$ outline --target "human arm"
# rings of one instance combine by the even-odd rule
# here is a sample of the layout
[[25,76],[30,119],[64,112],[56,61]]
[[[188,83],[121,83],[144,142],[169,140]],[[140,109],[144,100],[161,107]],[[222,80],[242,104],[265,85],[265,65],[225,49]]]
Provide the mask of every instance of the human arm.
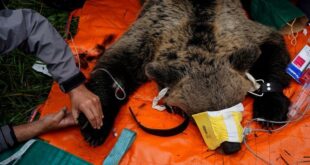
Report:
[[102,115],[100,100],[88,90],[84,87],[85,77],[76,66],[71,50],[63,39],[48,21],[48,20],[35,11],[27,9],[12,10],[6,9],[4,10],[0,10],[0,54],[6,54],[20,45],[25,45],[27,50],[32,53],[35,53],[37,57],[47,64],[47,68],[53,77],[59,84],[62,91],[69,94],[71,98],[72,108],[74,118],[77,118],[79,112],[83,112],[94,128],[99,128],[102,123]]
[[75,61],[73,57],[72,53],[70,49],[63,39],[45,17],[42,16],[38,13],[32,10],[27,9],[23,9],[13,10],[5,9],[0,11],[0,54],[5,54],[11,51],[19,46],[23,44],[23,49],[36,54],[36,56],[46,64],[49,71],[55,80],[67,91],[74,87],[73,82],[65,82],[74,77],[80,78],[78,83],[75,78],[76,84],[84,81],[85,77],[77,74],[81,73],[75,65]]
[[72,114],[63,109],[56,113],[50,114],[45,116],[41,119],[33,122],[15,126],[9,126],[7,125],[0,127],[0,152],[5,151],[3,150],[9,149],[15,146],[17,143],[26,141],[42,134],[50,131],[59,129],[75,125],[75,122],[73,118]]

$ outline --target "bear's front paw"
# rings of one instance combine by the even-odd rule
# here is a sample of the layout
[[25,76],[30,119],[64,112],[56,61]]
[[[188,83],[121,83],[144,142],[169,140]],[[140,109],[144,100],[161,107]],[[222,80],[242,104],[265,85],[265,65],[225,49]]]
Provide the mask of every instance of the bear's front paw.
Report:
[[90,145],[94,147],[97,146],[101,145],[104,141],[105,140],[104,131],[104,127],[102,127],[99,129],[94,129],[89,122],[86,117],[82,114],[80,114],[78,119],[79,127],[80,125],[80,130],[84,138]]
[[[287,121],[287,117],[288,109],[290,104],[290,100],[281,92],[275,92],[271,93],[265,93],[264,96],[255,98],[254,105],[253,119],[254,118],[261,118],[266,120],[275,121]],[[272,127],[273,125],[282,124],[280,123],[272,123],[265,121],[267,122],[261,121],[263,122],[259,122],[265,127]]]

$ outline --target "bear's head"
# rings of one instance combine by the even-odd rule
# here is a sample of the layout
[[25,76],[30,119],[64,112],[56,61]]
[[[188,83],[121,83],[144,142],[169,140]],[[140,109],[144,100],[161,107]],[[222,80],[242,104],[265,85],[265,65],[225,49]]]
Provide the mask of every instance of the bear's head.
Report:
[[222,59],[213,59],[211,60],[204,60],[209,62],[202,63],[188,62],[171,62],[159,62],[157,61],[149,63],[146,67],[146,74],[149,78],[154,80],[158,83],[160,88],[169,87],[169,91],[163,101],[168,105],[180,108],[189,115],[190,115],[206,111],[215,111],[230,107],[242,102],[248,92],[252,87],[252,83],[246,76],[246,71],[241,71],[234,68],[228,60]]
[[[247,94],[247,92],[253,89],[253,83],[247,78],[246,73],[247,70],[238,68],[233,61],[228,58],[209,58],[202,53],[201,54],[195,53],[196,54],[184,53],[190,56],[183,55],[180,53],[173,56],[177,60],[156,60],[147,64],[145,68],[145,72],[148,77],[149,78],[156,81],[161,89],[167,87],[169,88],[167,95],[163,98],[164,103],[174,108],[178,108],[184,111],[190,116],[207,111],[217,111],[232,107],[242,102]],[[233,142],[223,141],[221,144],[222,151],[226,154],[231,154],[240,150],[241,146],[240,142]]]

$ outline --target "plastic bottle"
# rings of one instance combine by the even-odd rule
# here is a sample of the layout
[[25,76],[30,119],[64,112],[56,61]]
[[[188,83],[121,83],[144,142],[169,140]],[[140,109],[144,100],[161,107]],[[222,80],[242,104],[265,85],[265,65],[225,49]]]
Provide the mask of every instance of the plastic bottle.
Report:
[[306,112],[304,111],[309,111],[310,109],[310,81],[307,81],[300,90],[297,91],[293,97],[292,103],[290,107],[289,108],[288,118],[291,120],[295,120],[300,117]]

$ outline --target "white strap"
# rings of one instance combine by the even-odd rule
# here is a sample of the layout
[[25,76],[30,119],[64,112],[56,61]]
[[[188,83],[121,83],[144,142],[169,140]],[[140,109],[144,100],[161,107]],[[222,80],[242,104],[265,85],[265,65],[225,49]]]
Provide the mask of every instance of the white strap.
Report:
[[252,82],[253,86],[253,88],[251,88],[250,92],[252,92],[259,89],[260,88],[260,84],[258,83],[257,82],[255,79],[250,73],[247,72],[245,73],[247,78]]
[[247,78],[252,82],[253,86],[248,92],[248,93],[252,93],[251,94],[256,96],[261,97],[265,94],[261,93],[263,94],[258,94],[253,91],[255,91],[259,89],[261,87],[259,83],[257,82],[261,82],[264,83],[264,80],[262,79],[255,80],[255,78],[249,73],[247,72],[245,73]]
[[157,95],[153,100],[152,104],[152,108],[158,110],[158,111],[162,111],[166,109],[167,108],[163,105],[158,105],[159,101],[165,96],[169,89],[168,87],[164,88],[158,93],[158,97]]
[[15,153],[13,155],[6,159],[1,162],[0,161],[0,165],[7,165],[14,161],[13,165],[14,163],[15,165],[18,161],[30,147],[35,141],[36,143],[36,140],[32,139],[30,140],[26,143]]

